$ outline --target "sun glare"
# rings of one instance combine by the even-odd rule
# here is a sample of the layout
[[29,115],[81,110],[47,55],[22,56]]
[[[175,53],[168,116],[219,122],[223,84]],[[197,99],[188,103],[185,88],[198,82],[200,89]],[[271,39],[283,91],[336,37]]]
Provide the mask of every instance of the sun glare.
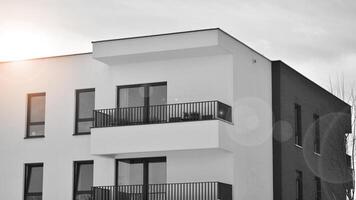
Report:
[[50,42],[47,35],[44,32],[36,31],[33,27],[30,29],[27,27],[22,29],[6,28],[0,30],[0,61],[11,61],[22,60],[31,58],[38,57],[48,54],[50,47]]

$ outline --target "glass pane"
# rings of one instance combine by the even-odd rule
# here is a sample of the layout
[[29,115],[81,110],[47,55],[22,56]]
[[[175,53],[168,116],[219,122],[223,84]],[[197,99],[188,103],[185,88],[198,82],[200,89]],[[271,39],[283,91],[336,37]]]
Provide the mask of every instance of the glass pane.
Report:
[[40,192],[42,192],[43,173],[43,167],[31,167],[29,171],[30,174],[28,174],[29,181],[27,182],[29,183],[28,190],[29,193]]
[[149,184],[155,184],[166,183],[166,162],[151,162],[153,163],[149,163]]
[[149,91],[149,104],[152,105],[163,105],[167,104],[167,86],[165,85],[161,85],[163,86],[150,86]]
[[31,111],[30,112],[30,122],[44,122],[45,120],[45,96],[33,96],[35,97],[31,97],[30,102],[31,105],[30,106]]
[[76,132],[81,133],[90,132],[90,128],[92,127],[92,121],[87,121],[89,122],[78,122],[78,131]]
[[80,194],[76,195],[76,198],[74,199],[79,200],[91,200],[91,194]]
[[45,125],[30,125],[29,127],[29,131],[28,136],[42,136],[44,135]]
[[95,104],[95,92],[93,91],[91,92],[83,92],[79,93],[79,118],[92,118],[92,111],[94,110]]
[[92,186],[93,186],[93,164],[79,164],[79,169],[78,180],[77,191],[90,191]]
[[136,87],[132,88],[121,88],[119,91],[119,107],[133,107],[144,106],[144,98],[145,96],[144,91],[144,87]]
[[28,196],[24,199],[29,200],[42,200],[42,196]]
[[143,163],[130,163],[129,159],[128,161],[119,161],[118,168],[118,184],[121,185],[136,185],[143,184]]

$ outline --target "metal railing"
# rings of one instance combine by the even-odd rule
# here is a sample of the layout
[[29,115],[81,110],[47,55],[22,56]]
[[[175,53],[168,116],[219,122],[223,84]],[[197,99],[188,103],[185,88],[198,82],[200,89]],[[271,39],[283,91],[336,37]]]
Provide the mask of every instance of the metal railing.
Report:
[[193,182],[189,183],[170,183],[162,184],[136,185],[103,186],[97,186],[92,188],[92,200],[232,200],[232,186],[228,184],[217,182]]
[[101,109],[92,111],[94,120],[93,126],[94,128],[120,126],[133,125],[148,124],[167,123],[187,121],[208,120],[220,119],[231,122],[232,118],[232,111],[231,106],[225,104],[218,101],[206,101],[202,102],[197,102],[183,103],[160,105],[133,107],[121,108]]

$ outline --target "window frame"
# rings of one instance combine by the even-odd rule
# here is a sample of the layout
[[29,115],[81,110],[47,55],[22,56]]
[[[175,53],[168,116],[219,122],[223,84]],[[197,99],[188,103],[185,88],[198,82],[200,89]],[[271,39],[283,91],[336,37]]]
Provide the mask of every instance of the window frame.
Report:
[[127,108],[125,107],[121,107],[120,104],[120,90],[123,89],[135,88],[139,87],[143,87],[144,91],[144,105],[142,106],[143,108],[143,121],[144,123],[148,123],[150,119],[150,95],[149,97],[150,91],[150,87],[155,86],[166,86],[167,92],[168,90],[167,85],[167,81],[162,81],[164,82],[158,82],[139,84],[123,85],[117,86],[116,93],[117,91],[116,108]]
[[303,200],[303,172],[299,170],[296,170],[296,200]]
[[[82,194],[91,194],[92,191],[91,190],[85,191],[81,191],[77,190],[78,186],[79,180],[80,165],[90,164],[93,165],[93,171],[94,169],[94,161],[92,160],[86,160],[82,161],[74,161],[73,164],[73,200],[76,200],[76,196]],[[94,176],[94,171],[93,174]]]
[[79,97],[81,93],[92,92],[94,92],[94,107],[95,105],[95,88],[87,88],[85,89],[77,89],[75,92],[75,119],[74,134],[72,135],[88,135],[92,133],[90,132],[78,132],[78,124],[81,122],[89,122],[91,121],[93,125],[94,118],[93,116],[90,118],[79,118],[79,111],[80,99]]
[[315,176],[314,181],[315,179],[315,200],[321,200],[321,181],[320,177]]
[[[30,138],[41,138],[45,137],[45,121],[41,122],[31,122],[31,98],[40,96],[44,96],[46,102],[46,92],[41,92],[39,93],[31,93],[27,94],[27,111],[26,128],[26,134],[25,139]],[[31,127],[33,125],[43,125],[44,127],[44,134],[42,135],[31,136],[29,133],[30,129],[30,125]],[[45,117],[46,115],[46,109],[45,111]],[[46,103],[45,102],[45,107],[46,105]]]
[[295,133],[294,137],[295,139],[294,144],[300,147],[302,147],[302,114],[301,105],[296,103],[294,105],[294,120],[295,128],[294,126]]
[[44,168],[44,164],[42,163],[25,163],[24,174],[24,200],[25,200],[30,196],[41,196],[42,199],[43,191],[43,177],[42,180],[42,192],[28,193],[30,192],[28,192],[31,175],[30,170],[31,169],[35,167],[42,167],[42,175],[44,176],[43,170]]
[[314,153],[321,155],[320,154],[321,147],[321,143],[320,138],[321,140],[320,133],[320,116],[317,114],[313,114],[314,128]]
[[117,86],[117,97],[116,104],[117,108],[123,108],[121,107],[120,106],[120,89],[126,89],[130,88],[143,87],[144,89],[144,106],[149,106],[149,87],[154,86],[166,86],[167,88],[167,81],[162,81],[164,82],[159,82],[147,83],[139,84],[121,85]]

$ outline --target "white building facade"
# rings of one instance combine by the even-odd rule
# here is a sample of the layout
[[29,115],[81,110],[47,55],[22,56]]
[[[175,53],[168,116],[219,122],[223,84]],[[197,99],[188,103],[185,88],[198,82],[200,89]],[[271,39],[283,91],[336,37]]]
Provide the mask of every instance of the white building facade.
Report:
[[[21,200],[26,199],[63,200],[96,198],[104,200],[115,199],[198,199],[203,196],[208,200],[227,199],[273,199],[272,132],[272,94],[271,61],[219,29],[203,30],[159,35],[93,42],[93,53],[38,59],[0,64],[0,88],[2,92],[0,120],[0,191],[1,199]],[[109,186],[120,185],[116,187],[89,188],[93,186]]]

